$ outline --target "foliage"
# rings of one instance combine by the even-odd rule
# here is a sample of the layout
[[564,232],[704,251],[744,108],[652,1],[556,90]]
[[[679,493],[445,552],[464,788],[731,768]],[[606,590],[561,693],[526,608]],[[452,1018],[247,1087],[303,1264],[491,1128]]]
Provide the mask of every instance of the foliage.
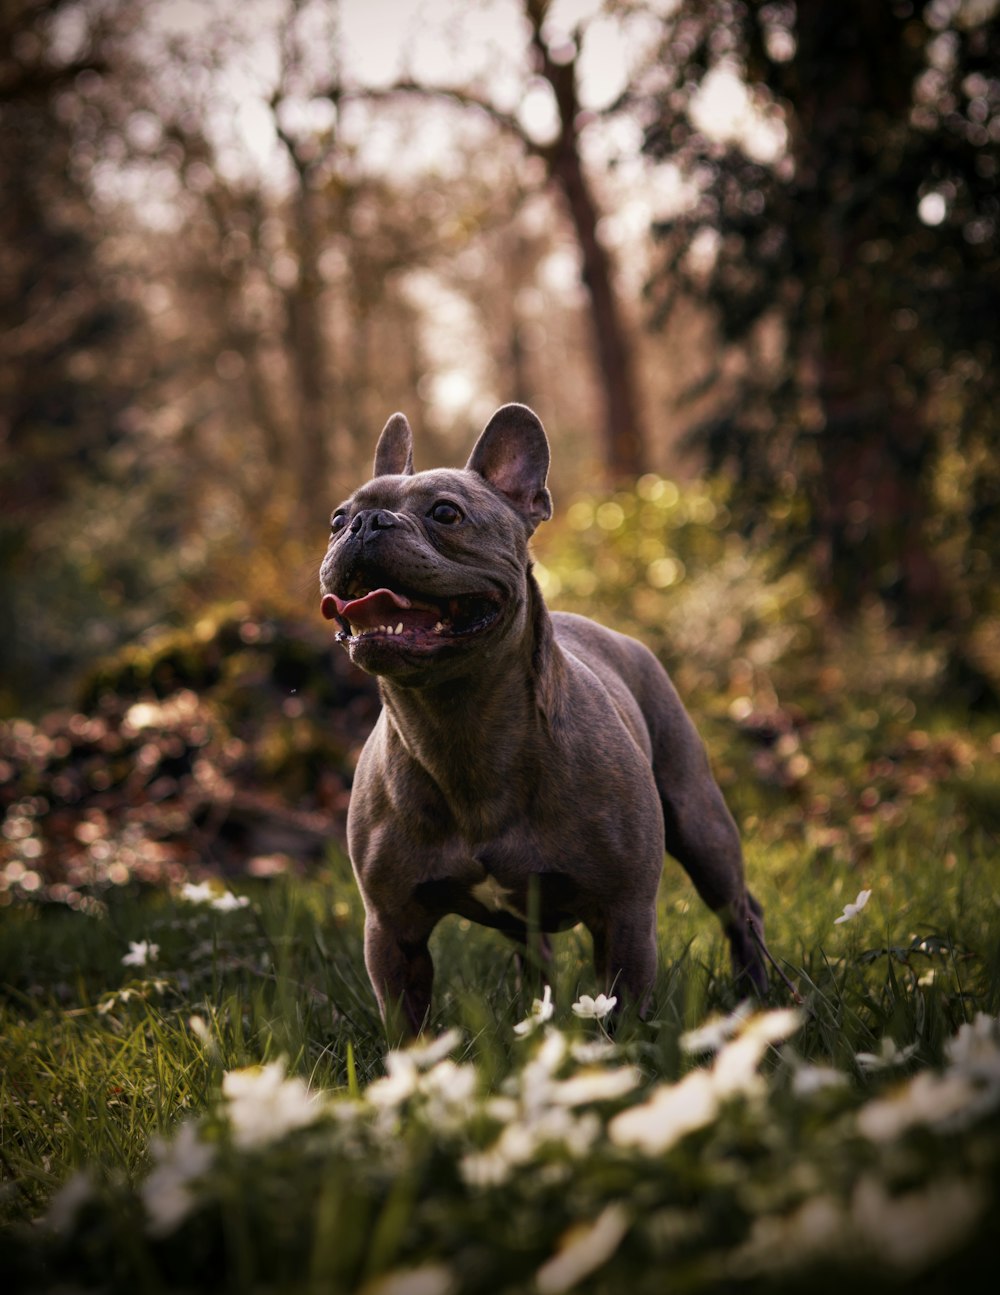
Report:
[[354,757],[378,706],[372,681],[351,668],[343,653],[331,651],[327,632],[233,605],[205,614],[190,630],[164,633],[129,648],[93,670],[75,712],[50,712],[35,724],[23,718],[0,724],[0,808],[3,812],[0,873],[16,891],[78,907],[135,878],[152,883],[184,880],[190,870],[210,866],[254,872],[283,871],[319,857],[331,836],[342,835]]
[[[238,607],[124,653],[92,676],[84,711],[5,726],[0,923],[1,1260],[14,1289],[343,1291],[646,1290],[730,1290],[937,1289],[944,1281],[984,1290],[1000,1180],[1000,985],[997,850],[1000,736],[942,705],[943,647],[901,641],[874,606],[852,629],[831,630],[807,578],[730,532],[726,492],[649,477],[611,499],[577,499],[543,542],[538,572],[554,604],[590,611],[650,641],[674,667],[743,831],[753,889],[766,907],[769,947],[803,999],[801,1019],[776,973],[763,1016],[734,1001],[720,932],[670,863],[660,895],[661,962],[649,1021],[623,1016],[609,1037],[581,932],[557,938],[550,997],[519,983],[513,955],[498,935],[449,918],[432,937],[438,976],[428,1052],[389,1054],[362,964],[362,904],[342,854],[286,840],[282,863],[221,827],[265,800],[285,828],[276,787],[299,808],[321,809],[336,835],[351,755],[372,716],[372,694],[322,634]],[[229,871],[231,890],[210,879],[212,861]]]
[[[847,614],[867,592],[888,597],[903,620],[921,625],[994,613],[1000,486],[995,472],[998,261],[996,176],[1000,94],[996,72],[1000,24],[996,5],[947,0],[838,6],[720,0],[677,7],[646,94],[636,94],[646,113],[646,150],[688,180],[698,197],[658,226],[662,255],[652,291],[661,313],[679,296],[691,296],[712,306],[723,343],[738,344],[745,358],[720,415],[701,429],[711,466],[729,465],[739,485],[740,517],[758,524],[766,513],[773,531],[808,550],[825,579],[824,595]],[[697,116],[698,96],[721,75],[746,79],[743,119],[713,138]],[[769,121],[771,139],[761,138],[760,121]]]
[[771,919],[771,941],[804,995],[804,1011],[733,1009],[719,942],[672,882],[664,897],[662,967],[652,1021],[623,1020],[610,1040],[600,1020],[574,1017],[566,1006],[592,983],[576,937],[558,942],[553,1019],[527,1009],[525,1038],[512,1027],[529,1006],[497,972],[499,936],[450,927],[435,937],[442,988],[431,1034],[459,1021],[442,1040],[380,1060],[380,1031],[360,968],[360,902],[341,860],[310,884],[283,879],[249,886],[249,905],[211,903],[211,887],[187,887],[170,896],[117,890],[104,913],[72,912],[28,898],[4,914],[0,935],[3,1017],[4,1270],[14,1289],[200,1289],[476,1291],[539,1289],[662,1290],[664,1267],[680,1290],[833,1289],[847,1279],[864,1290],[934,1290],[944,1279],[984,1290],[1000,1157],[1000,1038],[995,908],[984,900],[998,883],[993,855],[961,846],[961,867],[944,887],[925,858],[903,884],[890,873],[891,842],[883,842],[883,865],[865,873],[876,898],[842,927],[833,921],[848,896],[819,857],[804,868],[799,849],[751,858]]

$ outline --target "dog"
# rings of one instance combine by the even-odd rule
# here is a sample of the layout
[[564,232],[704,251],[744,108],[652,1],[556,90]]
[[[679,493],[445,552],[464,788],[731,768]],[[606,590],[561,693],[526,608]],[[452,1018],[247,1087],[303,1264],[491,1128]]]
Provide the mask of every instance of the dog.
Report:
[[506,404],[489,419],[464,468],[414,472],[411,429],[402,413],[389,417],[376,447],[373,477],[332,513],[329,546],[320,568],[321,609],[355,664],[378,679],[383,708],[359,758],[348,814],[348,849],[365,907],[364,961],[389,1033],[417,1035],[429,1013],[434,972],[427,939],[442,916],[452,913],[496,929],[525,947],[530,931],[555,932],[582,922],[591,934],[598,981],[646,1011],[657,966],[656,898],[665,849],[683,865],[703,901],[719,916],[730,945],[735,976],[762,995],[767,987],[762,909],[746,888],[739,836],[692,723],[663,667],[645,645],[576,614],[548,612],[533,574],[528,539],[553,510],[546,479],[551,454],[542,423],[524,404]]

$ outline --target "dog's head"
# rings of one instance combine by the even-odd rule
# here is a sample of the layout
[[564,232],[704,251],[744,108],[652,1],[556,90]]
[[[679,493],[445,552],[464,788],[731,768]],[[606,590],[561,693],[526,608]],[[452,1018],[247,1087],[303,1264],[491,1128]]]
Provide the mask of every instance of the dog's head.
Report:
[[373,478],[336,509],[332,517],[330,542],[320,570],[323,615],[340,624],[339,638],[355,663],[368,671],[410,685],[454,676],[470,654],[497,651],[523,627],[529,575],[528,540],[539,522],[551,516],[551,498],[545,484],[549,461],[548,443],[539,419],[526,405],[508,404],[494,414],[479,438],[464,469],[413,470],[411,430],[403,414],[393,414],[383,430],[376,449]]

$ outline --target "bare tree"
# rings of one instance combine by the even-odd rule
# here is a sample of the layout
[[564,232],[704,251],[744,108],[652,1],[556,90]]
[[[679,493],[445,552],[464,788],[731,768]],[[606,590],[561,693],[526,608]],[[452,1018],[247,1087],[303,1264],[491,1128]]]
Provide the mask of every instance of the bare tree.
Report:
[[599,237],[600,205],[582,159],[579,137],[581,110],[578,88],[580,32],[572,40],[572,52],[562,47],[556,59],[543,34],[551,0],[524,0],[537,72],[551,87],[558,115],[558,128],[553,141],[535,139],[515,114],[500,109],[489,97],[467,86],[433,86],[405,78],[384,89],[352,87],[337,90],[340,97],[377,101],[409,96],[443,100],[484,114],[500,129],[517,140],[526,152],[543,160],[547,179],[562,197],[572,225],[581,260],[583,282],[589,297],[593,361],[603,405],[602,438],[604,464],[610,480],[625,480],[642,472],[646,466],[647,439],[644,428],[632,341],[614,286],[615,272],[610,253]]

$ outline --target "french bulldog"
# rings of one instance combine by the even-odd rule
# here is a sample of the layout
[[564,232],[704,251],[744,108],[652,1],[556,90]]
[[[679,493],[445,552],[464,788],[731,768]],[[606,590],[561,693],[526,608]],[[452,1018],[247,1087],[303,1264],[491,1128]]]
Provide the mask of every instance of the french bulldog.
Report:
[[365,963],[389,1032],[416,1035],[428,1017],[434,972],[427,939],[443,915],[456,914],[498,930],[524,946],[530,931],[553,932],[583,923],[591,934],[598,982],[646,1010],[657,965],[656,898],[665,849],[679,861],[728,936],[735,976],[762,994],[766,988],[762,909],[746,888],[739,835],[709,767],[704,748],[664,668],[641,643],[575,614],[548,612],[532,572],[528,539],[551,512],[548,441],[538,417],[525,405],[507,404],[493,414],[463,468],[414,472],[411,427],[399,412],[387,421],[376,448],[373,477],[333,512],[329,545],[320,569],[321,613],[340,627],[337,637],[356,665],[377,677],[383,708],[359,760],[348,815],[348,850],[365,906]]

